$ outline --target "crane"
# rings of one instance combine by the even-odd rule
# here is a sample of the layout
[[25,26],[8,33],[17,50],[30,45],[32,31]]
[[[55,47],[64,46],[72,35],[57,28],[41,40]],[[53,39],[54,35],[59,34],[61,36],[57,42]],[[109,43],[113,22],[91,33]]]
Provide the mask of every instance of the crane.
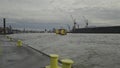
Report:
[[85,24],[85,28],[88,28],[88,24],[89,26],[88,22],[88,18],[87,20],[85,16],[83,16],[86,26]]

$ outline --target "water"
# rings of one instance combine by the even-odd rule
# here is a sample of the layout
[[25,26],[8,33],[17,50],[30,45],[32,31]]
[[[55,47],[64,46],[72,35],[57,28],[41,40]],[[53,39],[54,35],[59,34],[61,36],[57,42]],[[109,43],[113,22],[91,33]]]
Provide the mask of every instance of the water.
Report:
[[119,34],[69,34],[65,36],[62,36],[50,33],[33,33],[28,33],[26,34],[16,34],[10,35],[14,38],[21,39],[25,42],[23,43],[29,44],[29,46],[31,46],[37,49],[42,51],[47,54],[56,54],[60,55],[60,59],[66,58],[70,58],[70,59],[74,60],[75,63],[72,65],[76,68],[120,68],[120,36]]

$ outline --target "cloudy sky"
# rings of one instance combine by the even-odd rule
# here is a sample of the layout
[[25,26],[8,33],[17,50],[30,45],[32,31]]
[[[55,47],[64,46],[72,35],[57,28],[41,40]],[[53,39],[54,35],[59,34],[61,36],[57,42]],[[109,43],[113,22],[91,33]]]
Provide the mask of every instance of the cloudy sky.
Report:
[[75,18],[77,23],[81,25],[84,25],[85,23],[84,19],[88,19],[90,25],[100,26],[109,25],[120,25],[120,0],[0,0],[0,18],[4,18],[3,17],[7,18],[9,23],[25,23],[23,22],[32,23],[63,23],[68,24],[72,23],[71,15]]

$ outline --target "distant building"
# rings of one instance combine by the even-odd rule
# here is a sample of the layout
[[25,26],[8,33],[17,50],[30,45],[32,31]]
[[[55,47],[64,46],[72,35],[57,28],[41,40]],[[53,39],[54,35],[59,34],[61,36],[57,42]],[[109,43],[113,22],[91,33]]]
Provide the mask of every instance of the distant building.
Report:
[[[7,27],[5,28],[6,34],[13,34],[13,32],[12,27]],[[4,28],[0,27],[0,34],[4,34]]]

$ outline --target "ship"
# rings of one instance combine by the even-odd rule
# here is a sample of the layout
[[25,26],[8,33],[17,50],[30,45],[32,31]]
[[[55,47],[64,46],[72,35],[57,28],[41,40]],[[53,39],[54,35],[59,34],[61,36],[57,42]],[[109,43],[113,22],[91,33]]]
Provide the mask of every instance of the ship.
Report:
[[86,18],[85,22],[86,24],[84,28],[79,28],[79,24],[77,28],[77,24],[75,20],[75,19],[72,18],[74,23],[72,30],[71,29],[70,33],[120,33],[120,26],[105,26],[95,27],[91,27],[87,26],[90,24],[88,24],[88,20]]
[[120,33],[120,26],[108,26],[104,27],[94,27],[82,28],[78,28],[72,29],[71,33]]

